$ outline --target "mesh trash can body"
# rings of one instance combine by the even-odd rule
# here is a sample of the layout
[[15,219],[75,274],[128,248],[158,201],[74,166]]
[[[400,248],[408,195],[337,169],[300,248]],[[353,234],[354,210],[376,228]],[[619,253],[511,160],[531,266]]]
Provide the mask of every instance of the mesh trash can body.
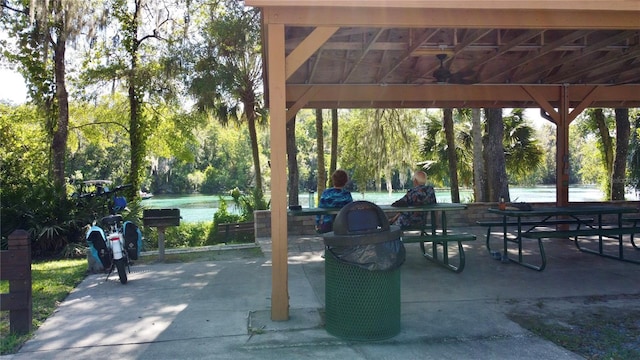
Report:
[[381,340],[393,337],[400,332],[401,317],[400,280],[400,268],[383,271],[370,271],[357,266],[341,262],[329,251],[325,252],[325,327],[327,332],[337,337],[352,340]]
[[401,231],[397,226],[390,227],[386,216],[378,206],[366,201],[357,201],[346,206],[339,212],[334,221],[334,231],[324,235],[325,249],[325,328],[331,335],[350,340],[381,340],[393,337],[400,332],[401,301],[400,296],[400,265],[404,262],[405,250],[400,238]]

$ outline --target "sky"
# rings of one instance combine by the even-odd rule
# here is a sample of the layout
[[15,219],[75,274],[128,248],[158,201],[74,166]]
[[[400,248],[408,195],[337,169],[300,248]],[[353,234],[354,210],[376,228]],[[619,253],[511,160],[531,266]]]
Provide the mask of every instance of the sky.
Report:
[[15,104],[21,104],[26,102],[27,90],[22,76],[18,73],[12,70],[4,68],[0,68],[0,100],[7,100]]

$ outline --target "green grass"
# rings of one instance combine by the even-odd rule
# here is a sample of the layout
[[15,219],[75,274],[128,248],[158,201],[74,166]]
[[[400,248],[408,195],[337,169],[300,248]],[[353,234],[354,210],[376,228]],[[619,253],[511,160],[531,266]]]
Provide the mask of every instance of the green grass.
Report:
[[589,307],[585,308],[577,307],[575,311],[553,312],[548,313],[541,310],[537,315],[529,314],[510,314],[509,318],[535,334],[584,357],[591,360],[602,359],[630,360],[640,359],[640,310],[600,307]]
[[[87,260],[83,259],[70,259],[41,262],[33,262],[32,267],[32,302],[33,306],[32,333],[19,335],[9,333],[9,311],[0,311],[0,355],[15,353],[21,345],[31,337],[33,332],[52,314],[58,305],[86,276]],[[0,293],[9,293],[8,281],[0,281]]]

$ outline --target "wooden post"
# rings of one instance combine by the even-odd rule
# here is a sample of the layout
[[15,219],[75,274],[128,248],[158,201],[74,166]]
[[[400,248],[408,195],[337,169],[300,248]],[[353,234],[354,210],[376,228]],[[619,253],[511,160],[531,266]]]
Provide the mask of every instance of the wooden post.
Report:
[[158,235],[158,260],[163,263],[165,256],[165,229],[167,229],[163,226],[159,226],[157,227]]
[[0,252],[0,279],[9,281],[9,294],[0,294],[0,310],[9,311],[10,332],[21,334],[30,332],[32,328],[32,290],[31,267],[31,245],[28,232],[24,230],[16,230],[8,236],[8,250]]
[[271,319],[275,321],[289,320],[288,266],[288,238],[286,203],[287,196],[286,155],[286,120],[285,67],[284,24],[267,24],[270,49],[268,53],[269,93],[270,126],[271,142],[271,183],[272,265]]

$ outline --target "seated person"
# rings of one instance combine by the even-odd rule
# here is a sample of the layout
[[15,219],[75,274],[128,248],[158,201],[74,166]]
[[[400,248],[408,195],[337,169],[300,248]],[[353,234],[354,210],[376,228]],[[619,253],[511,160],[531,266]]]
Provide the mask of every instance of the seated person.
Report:
[[[414,187],[407,192],[403,197],[393,203],[391,206],[396,207],[418,206],[425,204],[432,204],[436,203],[435,189],[430,185],[426,185],[427,181],[426,173],[422,171],[417,171],[413,177],[413,183]],[[423,225],[425,213],[419,212],[403,212],[397,214],[389,220],[391,224],[398,225],[402,228],[406,228],[410,227]]]
[[[324,190],[319,200],[318,207],[321,208],[340,208],[353,201],[351,194],[348,190],[343,189],[348,181],[348,174],[343,170],[336,170],[332,175],[332,179],[333,187]],[[336,215],[316,215],[316,231],[319,233],[324,233],[332,231],[333,221]]]

